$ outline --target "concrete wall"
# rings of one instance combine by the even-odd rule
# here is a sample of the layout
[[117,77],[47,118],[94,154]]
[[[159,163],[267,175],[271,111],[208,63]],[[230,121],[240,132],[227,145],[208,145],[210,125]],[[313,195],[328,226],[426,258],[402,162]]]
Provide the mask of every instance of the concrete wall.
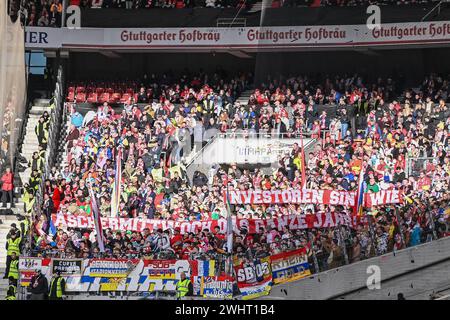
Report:
[[[255,137],[247,138],[237,138],[223,137],[219,135],[209,145],[205,147],[202,153],[195,157],[194,161],[187,167],[187,176],[191,182],[195,171],[199,171],[208,176],[212,166],[216,164],[230,164],[235,162],[242,165],[256,165],[260,166],[264,164],[277,168],[280,157],[286,152],[290,152],[294,144],[299,142],[298,138],[294,139],[286,138],[282,139],[274,137],[272,138]],[[304,142],[305,152],[307,153],[314,147],[316,140],[305,137]]]
[[[381,287],[383,287],[383,283],[389,279],[448,259],[450,258],[450,238],[445,238],[425,244],[403,250],[395,254],[391,253],[378,257],[366,260],[350,265],[320,273],[298,281],[273,287],[270,295],[267,299],[292,299],[296,300],[313,299],[328,299],[343,295],[354,291],[360,289],[366,288],[366,283],[370,274],[367,273],[367,268],[372,265],[376,265],[380,267],[381,273]],[[443,280],[448,279],[448,269]]]
[[402,293],[407,300],[427,300],[434,299],[440,296],[450,294],[450,260],[448,260],[413,272],[407,273],[383,282],[379,290],[371,290],[364,288],[336,298],[338,300],[396,300],[398,293]]

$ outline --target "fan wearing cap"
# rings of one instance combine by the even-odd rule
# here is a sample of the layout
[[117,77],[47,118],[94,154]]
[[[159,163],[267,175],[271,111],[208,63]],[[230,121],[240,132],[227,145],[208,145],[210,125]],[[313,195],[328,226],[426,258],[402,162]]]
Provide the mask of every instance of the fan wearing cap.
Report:
[[44,300],[48,298],[48,282],[46,277],[42,273],[40,269],[36,269],[36,274],[32,277],[30,282],[31,300]]

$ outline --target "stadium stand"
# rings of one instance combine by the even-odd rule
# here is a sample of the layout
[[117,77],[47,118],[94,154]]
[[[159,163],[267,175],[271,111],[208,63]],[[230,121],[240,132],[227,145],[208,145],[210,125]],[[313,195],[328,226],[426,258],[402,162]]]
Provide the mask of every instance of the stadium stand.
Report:
[[[14,155],[13,173],[3,165],[1,174],[3,203],[0,228],[1,264],[0,298],[43,299],[94,292],[174,292],[182,296],[257,298],[270,293],[270,288],[322,272],[374,259],[421,245],[440,241],[450,235],[450,151],[450,73],[447,62],[438,60],[449,53],[445,48],[431,52],[424,49],[389,50],[382,54],[352,48],[329,53],[261,53],[234,51],[218,68],[213,64],[226,53],[178,53],[163,47],[161,53],[124,53],[125,49],[73,51],[63,46],[43,50],[55,67],[50,78],[46,72],[41,81],[51,82],[52,92],[44,99],[36,99],[26,113],[21,135],[23,142]],[[268,5],[252,1],[81,1],[69,1],[83,8],[83,26],[117,27],[118,16],[135,10],[137,17],[118,24],[133,26],[159,10],[176,11],[197,26],[211,26],[218,19],[212,11],[235,17],[236,10],[246,10],[249,26],[256,23]],[[323,10],[323,21],[310,15],[307,19],[326,25],[334,21],[327,7],[345,7],[339,22],[354,10],[365,10],[366,1],[269,1],[267,22],[282,26],[298,23],[283,14],[283,10]],[[60,0],[24,2],[25,28],[62,26],[63,6]],[[387,8],[395,7],[388,16],[394,19],[395,9],[412,7],[410,13],[417,21],[419,6],[434,6],[432,2],[383,1]],[[267,272],[252,279],[239,279],[234,275],[250,266],[256,270],[265,264]],[[206,279],[227,285],[220,294],[208,291],[203,285]],[[211,153],[219,138],[226,142],[221,152]],[[18,15],[18,1],[10,1],[10,15]],[[153,267],[154,260],[162,261],[171,267]],[[150,285],[146,276],[154,271],[156,282]],[[369,62],[377,61],[361,72],[352,72]],[[127,281],[113,282],[111,272]],[[420,58],[407,57],[409,52],[420,52]],[[54,289],[55,279],[65,279]],[[286,263],[292,275],[283,273]],[[135,47],[136,52],[154,49]],[[166,279],[161,271],[174,274]],[[166,23],[182,24],[183,19]],[[424,61],[420,67],[410,62]],[[251,286],[263,286],[259,292]]]

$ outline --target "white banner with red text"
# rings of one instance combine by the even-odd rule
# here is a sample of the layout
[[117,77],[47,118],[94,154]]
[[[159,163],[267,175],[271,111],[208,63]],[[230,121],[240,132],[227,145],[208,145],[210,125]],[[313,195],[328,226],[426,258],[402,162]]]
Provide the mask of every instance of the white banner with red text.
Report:
[[[356,192],[352,192],[332,190],[308,189],[280,189],[276,190],[229,190],[228,195],[230,204],[315,204],[338,205],[349,207],[354,207],[357,203],[357,196]],[[364,193],[364,199],[363,206],[367,207],[371,207],[375,205],[398,204],[403,202],[403,198],[399,190],[384,190],[376,193]],[[226,193],[224,193],[224,201],[226,201]]]
[[[267,219],[234,219],[233,228],[237,232],[244,227],[251,233],[258,231],[260,227],[269,228],[277,228],[280,232],[285,225],[291,230],[315,228],[327,228],[334,227],[339,224],[346,225],[352,227],[357,223],[358,217],[352,216],[342,213],[321,213],[306,215],[293,214]],[[197,234],[206,228],[214,233],[216,227],[219,227],[219,232],[226,233],[227,229],[227,219],[179,222],[181,221],[135,218],[102,217],[102,223],[103,229],[107,229],[125,231],[132,231],[141,232],[147,229],[151,232],[160,228],[164,230],[178,228],[179,226],[181,234],[192,232]],[[52,219],[55,227],[65,229],[68,227],[95,230],[93,216],[53,214]]]

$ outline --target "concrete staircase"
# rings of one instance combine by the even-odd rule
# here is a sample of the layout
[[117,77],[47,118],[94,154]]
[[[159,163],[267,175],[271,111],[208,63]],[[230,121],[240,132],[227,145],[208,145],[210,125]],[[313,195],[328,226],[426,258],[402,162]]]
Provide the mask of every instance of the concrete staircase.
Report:
[[[5,215],[4,210],[0,210],[0,293],[0,300],[4,300],[8,286],[8,280],[3,278],[6,266],[6,236],[10,229],[11,224],[14,223],[19,227],[18,215],[24,215],[24,204],[22,200],[22,188],[23,184],[28,182],[32,170],[28,167],[24,172],[20,172],[16,177],[15,182],[15,196],[14,200],[15,204],[15,208],[12,208],[14,215]],[[39,118],[49,107],[49,99],[38,99],[34,101],[34,105],[30,111],[24,139],[22,146],[22,154],[29,162],[34,151],[38,151],[38,141],[35,132],[35,127]]]
[[9,284],[7,279],[2,279],[5,273],[6,265],[6,260],[7,252],[5,248],[6,246],[6,236],[10,229],[11,224],[14,223],[19,227],[19,222],[15,215],[0,215],[0,219],[2,223],[0,225],[0,301],[5,299],[7,289]]
[[[26,132],[24,140],[22,147],[22,155],[29,161],[31,160],[33,152],[38,151],[38,141],[37,137],[35,133],[35,128],[41,115],[48,109],[49,105],[49,99],[37,99],[34,104],[29,113],[29,116],[26,128]],[[19,173],[22,183],[23,184],[28,182],[31,174],[31,168],[27,168],[24,172]]]
[[247,90],[243,92],[242,93],[239,98],[236,99],[236,102],[239,102],[241,106],[247,106],[250,96],[254,93],[254,89],[250,89],[252,90]]
[[68,164],[67,157],[68,156],[67,149],[67,137],[69,133],[70,123],[71,123],[70,118],[69,116],[66,122],[65,120],[65,123],[63,118],[63,123],[61,127],[60,135],[58,143],[58,149],[56,153],[55,166],[56,166],[58,171],[64,170],[65,166],[69,165]]
[[259,1],[252,5],[252,7],[247,11],[250,13],[258,12],[263,10],[267,8],[271,8],[272,6],[272,0],[262,0],[264,1]]

